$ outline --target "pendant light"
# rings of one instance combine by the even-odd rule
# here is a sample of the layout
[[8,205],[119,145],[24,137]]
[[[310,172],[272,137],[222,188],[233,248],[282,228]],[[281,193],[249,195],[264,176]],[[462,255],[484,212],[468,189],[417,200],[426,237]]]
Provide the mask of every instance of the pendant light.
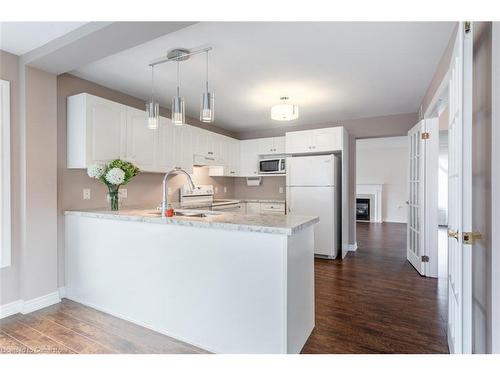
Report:
[[154,101],[154,65],[151,68],[151,98],[150,102],[146,103],[147,123],[147,128],[155,131],[158,127],[159,121],[159,103]]
[[294,104],[288,102],[289,97],[284,96],[280,98],[281,102],[282,103],[272,106],[271,111],[271,119],[279,121],[289,121],[297,119],[299,115],[298,112],[298,106]]
[[172,115],[172,123],[177,126],[182,126],[185,122],[185,108],[184,99],[180,95],[180,89],[179,66],[179,61],[177,61],[177,81],[176,96],[172,100],[172,105],[171,109]]
[[206,91],[202,95],[201,102],[200,117],[200,121],[207,123],[212,123],[214,120],[214,94],[209,92],[208,75],[208,49],[206,52]]

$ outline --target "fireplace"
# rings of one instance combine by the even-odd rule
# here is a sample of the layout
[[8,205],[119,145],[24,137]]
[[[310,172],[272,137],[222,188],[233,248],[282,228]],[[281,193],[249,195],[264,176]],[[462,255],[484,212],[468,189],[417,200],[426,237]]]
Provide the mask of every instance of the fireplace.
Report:
[[370,221],[370,199],[368,198],[356,198],[356,220],[365,221]]

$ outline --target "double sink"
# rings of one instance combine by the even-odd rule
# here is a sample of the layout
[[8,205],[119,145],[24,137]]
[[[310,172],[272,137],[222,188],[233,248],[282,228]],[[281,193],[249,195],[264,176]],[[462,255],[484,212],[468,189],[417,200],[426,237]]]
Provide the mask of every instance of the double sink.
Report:
[[[220,215],[222,213],[209,211],[195,210],[189,210],[185,209],[183,210],[176,210],[174,216],[175,217],[182,217],[203,218]],[[160,211],[153,211],[155,212],[150,212],[151,215],[160,216],[162,216]]]

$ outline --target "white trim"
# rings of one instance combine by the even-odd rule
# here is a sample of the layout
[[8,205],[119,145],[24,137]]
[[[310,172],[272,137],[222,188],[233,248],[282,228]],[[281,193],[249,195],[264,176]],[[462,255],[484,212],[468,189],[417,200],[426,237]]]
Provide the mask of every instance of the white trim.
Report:
[[62,298],[66,298],[66,289],[64,285],[63,287],[59,287],[59,296],[62,300]]
[[61,302],[60,292],[59,290],[27,301],[19,300],[0,306],[0,319],[19,313],[26,314],[33,312],[52,305]]
[[353,251],[353,252],[357,250],[358,248],[357,242],[353,244],[350,244],[344,245],[344,250],[347,251]]
[[[500,96],[500,22],[493,22],[492,31],[492,134],[491,159],[492,165],[491,178],[492,184],[491,188],[492,196],[491,207],[499,207],[500,203],[500,196],[494,192],[500,191],[500,121],[500,108],[499,104]],[[491,303],[492,309],[491,313],[492,319],[492,353],[500,354],[500,236],[496,235],[491,235],[492,263],[492,278],[491,282],[492,288],[492,294]],[[492,212],[491,234],[498,233],[500,226],[500,213],[495,208]]]
[[0,184],[0,268],[11,266],[11,205],[10,152],[10,83],[4,80],[0,80],[0,102],[1,108],[0,129]]
[[2,305],[0,305],[0,319],[19,313],[21,311],[23,303],[22,300],[18,300],[13,302]]

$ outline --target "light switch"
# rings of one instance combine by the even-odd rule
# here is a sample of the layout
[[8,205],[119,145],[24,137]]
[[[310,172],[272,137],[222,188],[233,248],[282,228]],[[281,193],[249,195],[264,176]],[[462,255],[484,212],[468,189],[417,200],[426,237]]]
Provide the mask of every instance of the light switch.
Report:
[[218,192],[218,187],[216,186],[215,185],[214,190],[215,194],[219,193]]
[[228,187],[224,186],[224,193],[227,193],[227,188]]
[[170,187],[168,187],[167,190],[167,194],[170,195],[172,194],[172,191]]
[[89,188],[85,188],[84,190],[83,188],[83,199],[86,200],[90,200],[91,198],[91,190]]
[[279,193],[282,194],[283,194],[284,189],[283,188],[281,185],[279,188]]

